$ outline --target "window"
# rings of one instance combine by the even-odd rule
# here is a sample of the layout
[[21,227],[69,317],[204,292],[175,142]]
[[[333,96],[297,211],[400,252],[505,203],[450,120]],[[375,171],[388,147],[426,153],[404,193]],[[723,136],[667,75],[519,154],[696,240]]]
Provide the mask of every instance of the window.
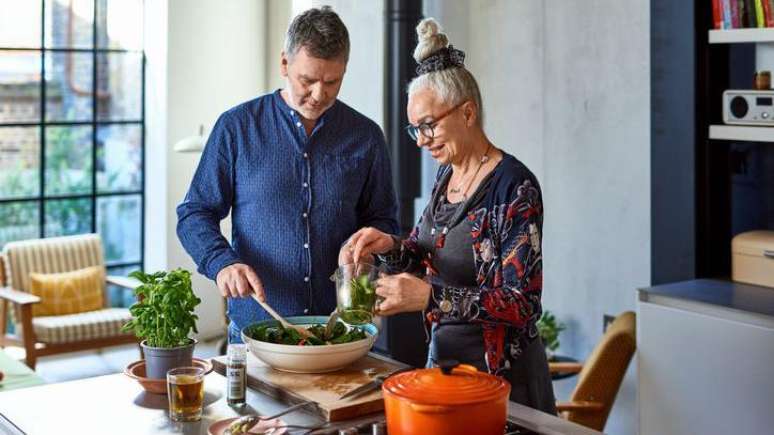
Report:
[[[144,154],[144,54],[142,50],[143,0],[0,0],[0,156],[0,247],[13,240],[97,232],[102,236],[109,273],[123,273],[143,266]],[[124,306],[123,295],[116,295],[110,303]]]

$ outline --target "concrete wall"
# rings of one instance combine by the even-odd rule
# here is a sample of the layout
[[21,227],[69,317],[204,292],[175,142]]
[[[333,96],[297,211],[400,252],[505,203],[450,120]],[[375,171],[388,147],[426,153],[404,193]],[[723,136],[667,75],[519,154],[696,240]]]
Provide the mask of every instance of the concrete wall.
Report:
[[[466,64],[479,81],[484,102],[485,127],[493,143],[527,163],[541,181],[545,200],[544,259],[545,274],[544,305],[569,326],[561,337],[560,353],[585,358],[602,335],[602,319],[604,313],[615,314],[635,308],[635,287],[650,284],[650,218],[649,1],[643,0],[620,2],[613,0],[577,1],[556,0],[534,1],[483,0],[477,2],[437,0],[426,2],[426,15],[438,17],[454,45],[467,51]],[[636,381],[631,367],[605,430],[610,433],[634,433],[636,429]],[[574,385],[573,380],[554,383],[559,399],[567,399]]]
[[[582,2],[548,2],[545,7],[545,61],[544,152],[546,204],[545,269],[564,272],[546,275],[546,304],[569,322],[574,331],[569,335],[568,353],[581,356],[587,353],[600,337],[603,313],[615,314],[635,307],[635,288],[650,284],[650,149],[649,2],[645,0],[626,2],[598,0]],[[633,433],[636,421],[636,379],[631,368],[607,426],[610,433]]]

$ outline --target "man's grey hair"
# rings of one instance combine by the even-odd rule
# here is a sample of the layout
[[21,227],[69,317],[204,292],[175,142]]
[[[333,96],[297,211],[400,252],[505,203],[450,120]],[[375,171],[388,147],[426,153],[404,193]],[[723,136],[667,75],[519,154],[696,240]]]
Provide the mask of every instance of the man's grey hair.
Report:
[[291,59],[301,48],[305,48],[312,57],[328,60],[341,58],[346,62],[349,56],[350,44],[347,28],[330,6],[309,9],[298,15],[293,19],[287,31],[284,46],[285,55]]

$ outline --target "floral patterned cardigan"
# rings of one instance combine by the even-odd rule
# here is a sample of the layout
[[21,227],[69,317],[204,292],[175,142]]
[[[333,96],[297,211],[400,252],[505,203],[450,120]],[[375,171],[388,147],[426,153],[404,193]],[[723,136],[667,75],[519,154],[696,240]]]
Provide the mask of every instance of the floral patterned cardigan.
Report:
[[[432,253],[422,248],[418,242],[422,225],[421,218],[408,238],[401,241],[399,247],[380,257],[391,270],[419,274],[432,284],[432,295],[424,314],[427,327],[446,319],[479,323],[482,327],[486,352],[485,358],[490,374],[502,374],[509,366],[506,351],[514,358],[518,358],[522,352],[538,335],[536,324],[541,315],[542,270],[541,240],[543,217],[542,195],[536,178],[529,169],[513,156],[504,153],[503,159],[494,170],[488,185],[488,190],[477,208],[466,212],[471,225],[472,251],[476,272],[477,287],[450,287],[443,284],[443,277],[435,276]],[[445,166],[439,169],[433,192],[435,197],[441,179],[451,167]]]

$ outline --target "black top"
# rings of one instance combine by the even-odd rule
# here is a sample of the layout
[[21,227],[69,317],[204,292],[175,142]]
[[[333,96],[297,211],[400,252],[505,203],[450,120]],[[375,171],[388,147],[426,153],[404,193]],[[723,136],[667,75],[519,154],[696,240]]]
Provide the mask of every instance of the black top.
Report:
[[[482,181],[476,189],[466,200],[456,203],[449,203],[446,192],[452,171],[443,176],[439,182],[438,187],[430,202],[423,213],[422,228],[417,242],[425,250],[433,253],[433,263],[439,274],[449,286],[477,286],[474,253],[472,248],[473,242],[471,235],[471,222],[465,218],[470,211],[480,207],[483,200],[490,187],[493,169]],[[448,232],[442,249],[435,248],[437,238],[442,232],[444,227],[448,227]]]

